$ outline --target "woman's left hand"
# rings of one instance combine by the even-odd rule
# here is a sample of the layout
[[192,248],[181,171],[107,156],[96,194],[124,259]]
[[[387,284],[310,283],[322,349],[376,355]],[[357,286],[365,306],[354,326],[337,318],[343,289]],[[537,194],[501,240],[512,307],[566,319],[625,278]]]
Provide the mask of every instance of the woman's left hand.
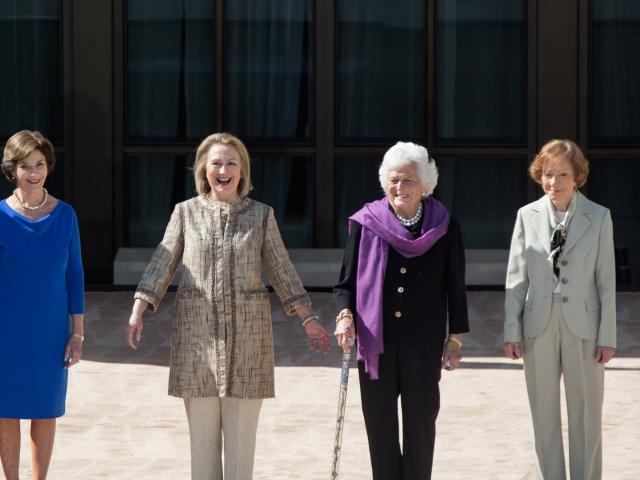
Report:
[[82,339],[72,336],[68,340],[65,350],[64,359],[64,368],[68,369],[78,363],[81,357],[83,344]]
[[306,323],[304,327],[312,350],[318,352],[328,352],[330,344],[329,345],[330,333],[316,320],[311,320]]
[[616,350],[615,348],[609,347],[597,346],[596,351],[596,362],[604,364],[608,363],[614,355]]
[[458,366],[460,362],[462,357],[461,352],[461,347],[450,342],[447,342],[445,345],[443,354],[442,363],[442,367],[446,370],[451,371],[455,370]]

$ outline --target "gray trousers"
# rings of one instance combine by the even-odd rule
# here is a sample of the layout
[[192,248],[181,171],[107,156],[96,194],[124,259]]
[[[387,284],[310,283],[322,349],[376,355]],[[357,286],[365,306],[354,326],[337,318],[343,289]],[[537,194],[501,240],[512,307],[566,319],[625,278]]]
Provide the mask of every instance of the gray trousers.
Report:
[[[248,399],[207,397],[205,398],[185,398],[184,402],[188,419],[190,435],[192,480],[252,480],[257,427],[262,399]],[[224,477],[222,457],[224,447]]]
[[566,325],[562,314],[560,294],[554,294],[551,317],[545,331],[538,337],[525,337],[523,348],[525,375],[533,423],[537,480],[566,480],[562,435],[560,391],[560,378],[564,378],[568,420],[570,476],[571,480],[600,480],[602,476],[602,436],[601,432],[604,379],[604,365],[595,361],[596,340],[584,340],[573,335]]

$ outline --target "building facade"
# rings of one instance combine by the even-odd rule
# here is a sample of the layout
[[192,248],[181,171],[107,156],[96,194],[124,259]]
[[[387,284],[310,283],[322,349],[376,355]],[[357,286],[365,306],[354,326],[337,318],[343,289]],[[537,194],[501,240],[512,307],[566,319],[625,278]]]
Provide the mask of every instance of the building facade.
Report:
[[[439,166],[440,178],[435,194],[460,221],[467,249],[508,249],[517,208],[542,195],[525,170],[540,146],[552,138],[573,138],[590,158],[592,171],[584,193],[612,210],[620,289],[640,289],[640,86],[640,2],[627,0],[282,0],[8,0],[0,3],[0,49],[4,63],[0,76],[0,143],[21,128],[39,129],[54,142],[59,164],[49,181],[51,192],[73,204],[79,215],[88,284],[111,284],[114,256],[120,247],[152,247],[159,241],[174,204],[194,194],[191,168],[198,141],[213,131],[229,131],[244,139],[252,156],[253,197],[272,205],[288,248],[337,248],[346,242],[346,218],[363,203],[382,196],[376,173],[384,150],[400,139],[425,144]],[[0,191],[6,197],[12,186],[3,181]]]

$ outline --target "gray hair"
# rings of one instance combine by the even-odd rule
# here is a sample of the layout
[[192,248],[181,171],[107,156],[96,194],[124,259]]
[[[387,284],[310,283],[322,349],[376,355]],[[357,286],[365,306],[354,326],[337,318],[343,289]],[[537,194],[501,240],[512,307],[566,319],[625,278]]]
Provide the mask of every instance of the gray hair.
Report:
[[417,172],[425,192],[425,196],[430,196],[433,192],[437,184],[438,178],[438,170],[434,160],[429,158],[428,152],[426,148],[420,145],[410,142],[398,142],[385,153],[379,169],[379,179],[382,189],[386,193],[388,173],[390,169],[413,163],[417,168]]

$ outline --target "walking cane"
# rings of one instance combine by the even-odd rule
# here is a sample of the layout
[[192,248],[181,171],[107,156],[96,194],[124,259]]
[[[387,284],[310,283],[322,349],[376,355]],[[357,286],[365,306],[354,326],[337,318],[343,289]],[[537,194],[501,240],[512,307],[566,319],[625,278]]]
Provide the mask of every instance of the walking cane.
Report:
[[350,363],[351,354],[351,350],[343,352],[342,361],[341,376],[338,407],[336,425],[336,430],[334,444],[333,458],[331,476],[331,480],[336,480],[338,477],[339,462],[340,458],[342,438],[348,384]]

